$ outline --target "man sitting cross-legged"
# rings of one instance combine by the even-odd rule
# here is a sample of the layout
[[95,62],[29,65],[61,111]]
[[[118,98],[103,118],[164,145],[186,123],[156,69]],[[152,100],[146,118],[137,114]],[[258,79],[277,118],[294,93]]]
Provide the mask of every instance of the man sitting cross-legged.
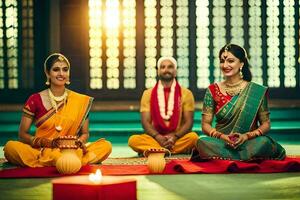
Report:
[[190,90],[187,89],[180,86],[176,80],[177,68],[177,61],[172,57],[161,57],[157,63],[157,71],[159,80],[153,88],[145,90],[142,97],[140,110],[141,114],[141,121],[146,134],[132,135],[127,142],[132,149],[140,154],[144,154],[149,151],[169,151],[174,154],[183,153],[190,153],[195,144],[198,139],[197,133],[191,131],[193,123],[194,105],[194,97]]

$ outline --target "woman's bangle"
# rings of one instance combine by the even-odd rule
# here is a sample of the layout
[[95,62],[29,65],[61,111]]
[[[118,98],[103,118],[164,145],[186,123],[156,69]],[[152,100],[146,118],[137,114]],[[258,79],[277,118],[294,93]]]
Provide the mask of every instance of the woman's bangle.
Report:
[[46,138],[40,137],[34,137],[32,141],[32,147],[37,148],[42,148],[46,147],[51,148],[51,143],[52,141]]
[[39,145],[40,141],[40,138],[38,137],[34,137],[32,140],[32,147],[39,148],[40,147],[40,143]]
[[214,137],[220,139],[218,138],[222,138],[220,137],[224,134],[218,131],[214,128],[210,130],[209,135],[210,137]]
[[36,138],[35,136],[30,136],[30,145],[33,146],[34,144],[34,142]]
[[259,128],[257,128],[258,133],[259,137],[261,135],[263,135],[263,131]]
[[214,128],[210,130],[208,134],[210,137],[214,137],[215,133],[217,132],[215,128]]
[[263,131],[259,128],[255,129],[257,130],[251,131],[247,133],[246,134],[248,138],[248,140],[252,139],[259,136],[263,135]]
[[247,132],[246,135],[248,139],[249,140],[254,138],[257,137],[256,133],[252,131],[251,132]]
[[220,139],[223,134],[223,133],[216,131],[215,136],[216,138]]

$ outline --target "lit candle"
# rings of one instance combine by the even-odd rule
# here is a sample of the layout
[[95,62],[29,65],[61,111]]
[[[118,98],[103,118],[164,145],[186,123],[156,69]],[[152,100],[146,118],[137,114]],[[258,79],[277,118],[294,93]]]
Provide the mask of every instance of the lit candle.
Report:
[[102,182],[102,174],[100,169],[97,169],[95,174],[93,173],[89,174],[89,180],[96,184],[98,184]]

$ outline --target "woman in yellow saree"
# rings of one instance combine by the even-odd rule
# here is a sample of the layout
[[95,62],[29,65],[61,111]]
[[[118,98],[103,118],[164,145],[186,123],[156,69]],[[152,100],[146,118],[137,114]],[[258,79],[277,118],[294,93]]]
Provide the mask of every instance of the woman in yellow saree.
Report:
[[[265,135],[270,129],[270,123],[268,105],[266,93],[267,93],[267,88],[261,85],[251,82],[252,76],[249,67],[246,50],[238,45],[228,44],[221,49],[219,53],[220,64],[220,68],[225,78],[223,82],[211,84],[208,88],[204,97],[202,115],[202,131],[210,137],[201,137],[196,144],[196,151],[193,152],[192,160],[221,159],[238,160],[247,161],[261,159],[285,159],[285,152],[284,148],[270,137]],[[212,124],[214,117],[216,118],[216,125],[213,129]]]
[[[20,141],[8,141],[4,147],[4,154],[6,158],[10,163],[22,166],[34,167],[55,166],[57,160],[61,155],[57,140],[57,137],[69,135],[78,137],[76,143],[78,147],[77,153],[83,165],[90,163],[98,163],[106,159],[112,151],[111,143],[104,139],[100,139],[88,145],[86,143],[89,137],[89,131],[88,127],[89,123],[88,115],[93,99],[94,98],[66,89],[65,85],[70,84],[69,78],[70,72],[70,64],[67,58],[63,55],[59,53],[54,53],[47,58],[44,64],[44,70],[47,77],[46,85],[49,85],[50,87],[38,93],[31,95],[25,104],[19,130],[19,135]],[[35,123],[36,129],[34,136],[29,133],[32,122]]]

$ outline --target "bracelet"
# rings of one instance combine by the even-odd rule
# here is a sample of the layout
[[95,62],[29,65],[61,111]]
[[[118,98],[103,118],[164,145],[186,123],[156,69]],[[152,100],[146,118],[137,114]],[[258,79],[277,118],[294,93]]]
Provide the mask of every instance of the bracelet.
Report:
[[257,135],[263,135],[263,131],[259,128],[256,130],[260,133]]
[[30,145],[33,146],[33,141],[34,143],[35,137],[34,136],[30,136]]
[[246,132],[247,140],[250,140],[250,136],[248,132],[247,134]]
[[216,131],[216,129],[214,128],[210,130],[208,134],[209,136],[213,137],[215,135]]
[[50,148],[51,146],[51,144],[52,142],[46,138],[40,137],[34,137],[34,139],[32,141],[32,147],[39,148],[43,148],[47,147]]
[[249,132],[247,133],[246,134],[246,135],[248,139],[249,140],[254,138],[258,135],[255,134],[255,132]]
[[77,140],[81,143],[84,144],[84,141],[78,138]]
[[216,138],[220,139],[220,138],[223,134],[223,133],[216,131],[215,136]]
[[252,139],[259,136],[263,135],[263,131],[259,128],[257,129],[254,131],[253,131],[246,133],[246,134],[248,138],[249,139],[247,140]]
[[224,134],[218,131],[214,128],[212,129],[211,130],[209,133],[209,136],[212,137],[218,138],[218,139]]
[[83,148],[81,147],[85,144],[84,143],[81,139],[78,138],[75,143],[78,147]]
[[39,138],[37,137],[33,137],[31,142],[31,146],[34,147],[39,147],[38,142],[39,142]]

